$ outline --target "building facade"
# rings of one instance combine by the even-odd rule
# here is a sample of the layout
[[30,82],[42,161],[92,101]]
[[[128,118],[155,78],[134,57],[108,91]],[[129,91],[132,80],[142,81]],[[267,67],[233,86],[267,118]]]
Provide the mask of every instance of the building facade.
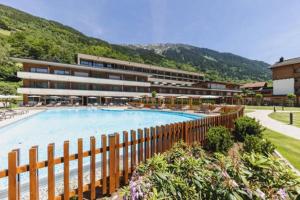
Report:
[[19,93],[24,95],[24,104],[28,103],[30,97],[37,96],[46,99],[54,96],[59,97],[70,98],[79,97],[82,104],[86,104],[89,98],[95,98],[97,102],[103,102],[103,98],[132,98],[142,96],[146,96],[151,97],[151,93],[155,91],[161,96],[168,98],[177,97],[185,95],[191,98],[231,98],[236,94],[241,92],[237,84],[204,81],[204,75],[200,73],[190,72],[150,65],[119,60],[83,54],[78,54],[77,59],[77,64],[67,64],[37,60],[17,58],[12,59],[23,64],[23,71],[18,72],[17,76],[23,80],[23,87],[17,89]]
[[299,106],[300,102],[300,58],[293,58],[295,59],[282,60],[278,62],[271,66],[273,83],[273,94],[274,98],[280,99],[280,97],[285,97],[290,93],[295,94],[297,97],[297,103]]

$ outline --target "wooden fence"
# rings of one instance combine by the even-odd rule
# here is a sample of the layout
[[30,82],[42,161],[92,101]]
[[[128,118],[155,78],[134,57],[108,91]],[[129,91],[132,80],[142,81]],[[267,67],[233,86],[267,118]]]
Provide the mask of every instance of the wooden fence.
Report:
[[[90,137],[90,151],[83,151],[83,140],[78,138],[78,152],[75,154],[69,154],[69,141],[64,141],[63,156],[54,158],[55,144],[48,144],[48,155],[47,160],[38,162],[38,148],[32,147],[29,151],[29,164],[20,166],[18,164],[18,151],[12,151],[8,153],[8,169],[0,171],[0,180],[4,178],[8,178],[8,200],[14,200],[20,199],[20,180],[19,175],[23,173],[29,172],[29,196],[31,200],[35,200],[39,199],[39,175],[38,170],[43,169],[47,169],[47,183],[48,195],[47,199],[51,200],[58,199],[69,200],[70,197],[77,196],[79,200],[83,199],[84,192],[91,199],[96,199],[96,196],[103,196],[112,194],[122,185],[128,184],[131,175],[137,165],[142,162],[158,153],[164,152],[170,149],[175,142],[182,140],[188,143],[196,142],[204,144],[207,131],[211,127],[222,125],[230,129],[234,127],[234,120],[243,115],[244,108],[239,106],[236,112],[218,116],[212,116],[196,120],[189,121],[142,129],[137,131],[133,130],[129,133],[125,131],[121,134],[117,133],[110,135],[101,135],[101,147],[96,147],[96,137]],[[55,195],[56,182],[55,166],[59,164],[63,164],[63,194]],[[70,189],[70,161],[77,161],[77,189]],[[90,157],[89,166],[89,184],[84,184],[83,177],[84,173],[83,164],[83,159]],[[100,167],[96,167],[96,155],[101,155]],[[100,175],[101,179],[96,180],[96,175]],[[120,144],[120,137],[122,137],[122,141]],[[123,153],[119,153],[122,149]]]

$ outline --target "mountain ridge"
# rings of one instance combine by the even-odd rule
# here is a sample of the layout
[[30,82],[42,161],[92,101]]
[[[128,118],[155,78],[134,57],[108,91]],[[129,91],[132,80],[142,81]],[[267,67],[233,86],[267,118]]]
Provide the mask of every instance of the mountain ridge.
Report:
[[0,82],[17,82],[16,73],[20,68],[12,63],[8,57],[16,57],[36,59],[73,64],[76,63],[76,57],[77,53],[81,53],[107,57],[128,61],[156,65],[171,68],[204,73],[207,79],[218,81],[249,82],[250,81],[266,81],[271,79],[270,72],[267,68],[268,64],[261,61],[252,60],[233,54],[220,52],[206,48],[202,48],[184,44],[175,44],[169,43],[157,45],[158,44],[144,45],[127,45],[113,44],[98,38],[90,37],[71,27],[55,21],[37,17],[23,11],[7,6],[0,4]]

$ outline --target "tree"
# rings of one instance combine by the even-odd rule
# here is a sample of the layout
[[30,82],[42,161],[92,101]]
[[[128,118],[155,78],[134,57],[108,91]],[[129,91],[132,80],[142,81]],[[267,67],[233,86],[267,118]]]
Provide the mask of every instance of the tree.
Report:
[[259,107],[262,103],[263,97],[263,95],[261,94],[257,94],[255,95],[256,103]]
[[152,98],[152,104],[153,104],[156,98],[157,94],[157,93],[154,89],[154,92],[153,90],[151,94]]
[[240,105],[241,103],[242,97],[243,99],[242,95],[236,94],[235,93],[234,97],[237,101],[237,104]]
[[288,105],[292,107],[293,107],[296,99],[296,95],[292,93],[288,93],[290,94],[287,94],[288,101]]

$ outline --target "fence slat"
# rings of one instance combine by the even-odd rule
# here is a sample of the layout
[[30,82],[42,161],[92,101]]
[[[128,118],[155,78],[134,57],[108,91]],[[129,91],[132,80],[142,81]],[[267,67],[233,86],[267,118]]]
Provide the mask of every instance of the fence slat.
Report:
[[132,143],[131,148],[131,168],[132,172],[133,172],[135,168],[137,163],[136,162],[136,133],[133,129],[131,132],[131,139]]
[[55,179],[54,156],[55,144],[53,143],[48,145],[48,199],[50,200],[54,200],[55,198]]
[[143,131],[142,129],[138,129],[138,163],[144,162],[143,161],[143,153],[144,155],[143,150],[143,137],[144,139],[143,135]]
[[155,155],[153,154],[156,154],[157,150],[156,137],[157,136],[156,133],[156,129],[153,127],[151,127],[151,134],[150,132],[151,136],[151,157]]
[[109,194],[113,194],[111,193],[115,192],[116,185],[115,176],[115,140],[115,135],[109,135]]
[[9,200],[17,200],[17,181],[16,177],[17,171],[17,153],[14,151],[12,151],[8,153],[8,196]]
[[78,164],[77,162],[78,166],[78,200],[82,200],[83,198],[83,139],[81,138],[79,138],[77,142],[78,154]]
[[103,152],[102,153],[102,194],[106,194],[107,192],[107,136],[103,134],[102,136],[101,134],[101,143]]
[[[17,199],[20,200],[20,174],[17,174]],[[14,149],[13,152],[14,150],[17,154],[17,167],[19,167],[20,163],[20,149]]]
[[69,184],[69,141],[65,141],[64,144],[64,154],[63,152],[64,156],[64,200],[69,200],[69,191],[70,193]]
[[116,185],[116,189],[118,189],[120,185],[120,158],[119,147],[120,141],[119,137],[120,139],[119,133],[116,133],[115,136],[116,141],[114,142],[116,142],[115,147],[116,145],[115,150],[115,155],[116,159],[115,164],[115,177]]
[[90,196],[91,200],[97,199],[96,198],[96,192],[95,188],[96,176],[96,171],[95,173],[96,167],[96,142],[95,137],[90,137],[90,149],[91,153],[90,158],[90,191]]
[[149,159],[151,157],[150,142],[150,132],[149,128],[146,128],[145,131],[145,159]]
[[128,184],[129,180],[128,182],[128,172],[129,174],[128,166],[129,168],[128,163],[128,158],[129,160],[128,155],[128,133],[129,132],[125,131],[123,133],[123,140],[124,144],[123,153],[123,167],[124,175],[123,173],[124,179],[124,183],[127,184]]
[[39,187],[37,182],[38,178],[36,165],[37,161],[37,148],[31,148],[29,151],[29,164],[30,186],[30,200],[37,200],[39,199],[38,194],[38,189]]

